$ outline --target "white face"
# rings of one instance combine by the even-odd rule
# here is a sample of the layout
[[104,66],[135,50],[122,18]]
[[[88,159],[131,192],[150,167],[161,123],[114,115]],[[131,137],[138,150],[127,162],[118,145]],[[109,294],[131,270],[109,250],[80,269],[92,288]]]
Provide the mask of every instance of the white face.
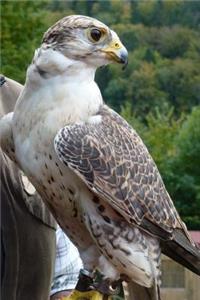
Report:
[[56,25],[49,29],[44,37],[45,44],[55,47],[55,50],[59,50],[65,57],[78,61],[81,61],[92,66],[98,67],[113,62],[123,63],[125,64],[127,63],[128,53],[126,49],[122,44],[119,38],[115,32],[111,30],[104,24],[94,19],[88,17],[80,16],[71,16],[59,21]]

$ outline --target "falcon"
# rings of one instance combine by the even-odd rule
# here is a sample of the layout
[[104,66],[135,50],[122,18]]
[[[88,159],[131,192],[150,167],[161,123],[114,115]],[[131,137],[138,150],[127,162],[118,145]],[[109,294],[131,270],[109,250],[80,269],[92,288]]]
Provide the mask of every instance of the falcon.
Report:
[[94,80],[96,68],[115,62],[127,65],[128,53],[115,32],[101,22],[86,16],[72,15],[62,19],[45,32],[40,49],[36,50],[32,62],[27,71],[25,86],[17,102],[14,113],[3,118],[0,125],[2,149],[13,159],[29,178],[62,228],[78,248],[86,269],[90,271],[97,267],[110,282],[116,281],[120,278],[134,282],[137,287],[143,287],[146,293],[141,299],[160,299],[159,289],[160,283],[160,253],[164,253],[194,272],[200,275],[200,252],[190,237],[186,228],[174,206],[172,200],[167,192],[158,170],[146,147],[134,129],[119,115],[104,103],[99,89]]

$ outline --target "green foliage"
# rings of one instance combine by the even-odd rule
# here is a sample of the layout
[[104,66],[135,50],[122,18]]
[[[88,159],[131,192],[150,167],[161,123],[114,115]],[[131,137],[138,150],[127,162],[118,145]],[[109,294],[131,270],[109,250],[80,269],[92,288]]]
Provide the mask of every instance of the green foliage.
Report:
[[198,69],[198,64],[200,68],[200,63],[196,61],[195,65],[193,60],[184,59],[176,59],[168,64],[161,66],[158,71],[156,75],[158,80],[159,87],[166,96],[166,100],[174,106],[176,113],[180,114],[180,111],[184,111],[187,112],[191,110],[194,105],[198,105],[200,102],[200,96],[198,92],[200,80],[200,75]]
[[34,53],[35,48],[39,46],[42,36],[44,32],[49,27],[44,23],[45,9],[46,1],[36,1],[31,3],[31,6],[29,1],[21,1],[20,3],[17,1],[2,1],[1,5],[2,11],[2,50],[1,54],[2,58],[2,72],[8,76],[17,80],[24,83],[25,73],[27,68],[30,63]]
[[176,188],[173,190],[175,199],[179,199],[178,208],[184,219],[186,223],[189,222],[190,227],[195,228],[200,225],[200,214],[199,216],[200,208],[200,154],[200,106],[193,109],[191,114],[189,115],[181,128],[176,140],[177,156],[173,171],[177,173],[179,176],[177,180]]
[[93,0],[70,0],[66,1],[52,0],[44,0],[26,1],[1,1],[2,15],[2,72],[7,76],[24,83],[26,69],[32,59],[35,48],[39,47],[43,34],[48,28],[59,19],[70,14],[83,14],[95,17],[110,25],[119,35],[129,52],[129,64],[124,72],[117,64],[98,70],[96,77],[105,101],[124,116],[138,131],[147,145],[159,168],[167,187],[181,214],[190,228],[200,228],[200,222],[196,212],[200,209],[200,176],[199,171],[200,135],[199,121],[200,89],[200,32],[200,1],[184,1],[176,0],[172,1],[156,0],[146,1],[134,0],[130,1],[110,0],[101,1]]
[[187,172],[191,174],[194,174],[198,176],[199,183],[200,185],[200,129],[200,107],[194,107],[191,114],[189,115],[180,132],[176,142],[179,149],[179,156],[180,160],[184,161],[184,167]]
[[145,1],[137,0],[131,0],[132,20],[133,23],[142,23],[148,26],[172,26],[176,24],[181,24],[182,26],[186,26],[197,29],[199,28],[200,21],[200,17],[199,13],[200,9],[200,1],[196,1],[172,0],[174,1],[158,0]]

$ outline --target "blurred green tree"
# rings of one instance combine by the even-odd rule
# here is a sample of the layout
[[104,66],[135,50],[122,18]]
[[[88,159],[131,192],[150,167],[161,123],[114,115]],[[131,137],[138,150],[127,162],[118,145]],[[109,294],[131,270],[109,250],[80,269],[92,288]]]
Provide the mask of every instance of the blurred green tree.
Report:
[[176,184],[172,192],[176,200],[178,209],[184,220],[188,226],[192,229],[200,229],[200,162],[200,107],[194,107],[191,114],[187,118],[183,124],[179,133],[176,140],[177,156],[172,169],[174,176],[176,180]]
[[24,83],[26,69],[30,63],[34,53],[35,48],[39,46],[43,33],[47,30],[48,26],[45,18],[47,14],[45,10],[48,1],[26,1],[21,1],[20,3],[17,1],[2,1],[1,5],[2,11],[2,46],[1,50],[2,64],[2,72],[6,74],[7,76]]

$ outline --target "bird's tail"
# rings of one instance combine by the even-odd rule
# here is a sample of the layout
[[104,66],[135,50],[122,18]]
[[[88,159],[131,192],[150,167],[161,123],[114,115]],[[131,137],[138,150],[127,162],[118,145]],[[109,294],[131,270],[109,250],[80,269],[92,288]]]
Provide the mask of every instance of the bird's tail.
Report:
[[125,286],[125,296],[126,300],[161,300],[160,295],[160,290],[159,286],[154,286],[150,288],[145,287],[137,284],[138,283],[133,282],[129,282],[127,286],[126,288]]
[[175,233],[174,231],[174,236],[172,240],[164,241],[161,242],[162,252],[177,262],[181,264],[193,272],[200,276],[200,248],[193,243],[195,242],[192,241],[186,236],[184,231],[180,229],[176,229]]

